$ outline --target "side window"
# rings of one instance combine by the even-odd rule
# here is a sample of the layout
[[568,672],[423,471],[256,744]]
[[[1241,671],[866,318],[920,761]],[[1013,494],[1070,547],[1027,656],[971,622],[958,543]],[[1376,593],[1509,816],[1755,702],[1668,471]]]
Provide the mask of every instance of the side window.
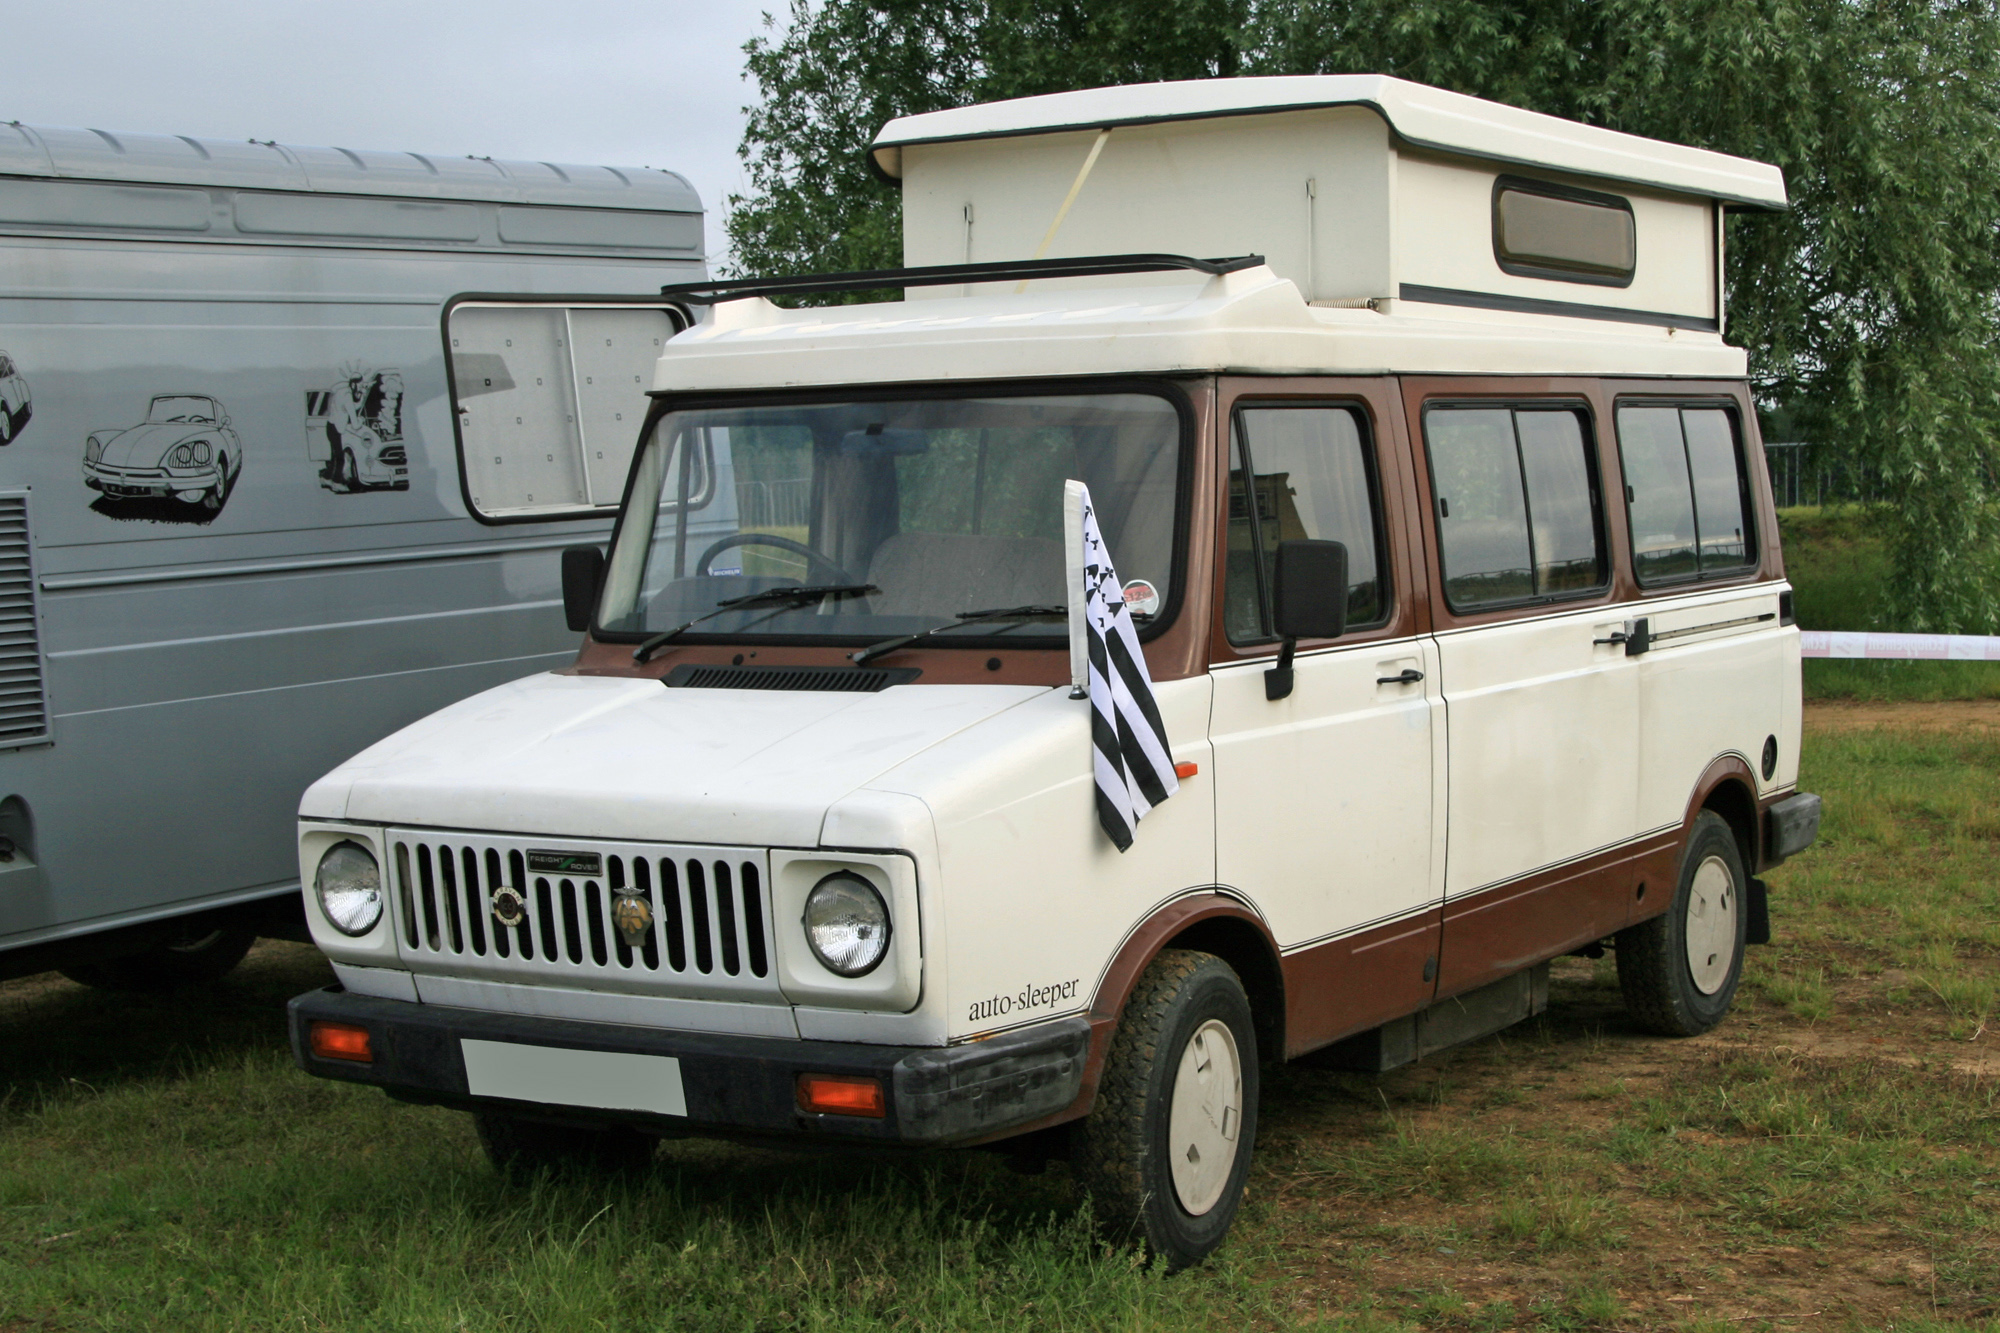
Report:
[[478,517],[502,520],[578,517],[617,506],[649,405],[647,394],[664,343],[679,326],[666,308],[638,306],[573,306],[470,301],[452,306],[447,317],[448,365],[467,494]]
[[1269,590],[1278,542],[1299,539],[1333,539],[1346,545],[1349,583],[1348,624],[1358,628],[1385,621],[1388,609],[1380,534],[1379,499],[1360,415],[1351,407],[1313,406],[1240,407],[1234,414],[1235,468],[1231,471],[1224,609],[1225,630],[1231,643],[1254,643],[1274,638]]
[[1625,476],[1635,572],[1642,585],[1739,573],[1756,561],[1757,549],[1750,508],[1748,476],[1732,413],[1720,407],[1667,406],[1620,406],[1617,415],[1619,445]]
[[1594,462],[1582,413],[1570,408],[1441,406],[1427,409],[1424,420],[1433,480],[1445,592],[1450,606],[1460,611],[1594,590],[1605,586],[1607,573]]

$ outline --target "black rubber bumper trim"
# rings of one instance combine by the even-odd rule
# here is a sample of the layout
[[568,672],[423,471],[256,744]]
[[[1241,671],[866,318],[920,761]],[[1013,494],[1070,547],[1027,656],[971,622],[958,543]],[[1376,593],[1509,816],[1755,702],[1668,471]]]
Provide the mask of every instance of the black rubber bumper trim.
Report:
[[1765,811],[1767,868],[1776,866],[1791,856],[1807,849],[1816,841],[1822,814],[1822,800],[1817,794],[1796,793],[1771,804]]
[[[287,1006],[294,1061],[311,1075],[381,1087],[402,1099],[471,1108],[482,1105],[544,1110],[556,1119],[626,1124],[675,1131],[768,1134],[883,1143],[940,1144],[986,1137],[1059,1111],[1073,1102],[1081,1085],[1090,1027],[1082,1017],[1057,1020],[984,1041],[949,1047],[914,1047],[798,1040],[650,1029],[441,1007],[354,995],[335,986],[298,996]],[[680,1063],[687,1118],[473,1097],[469,1089],[459,1042],[461,1038],[675,1057]],[[887,1116],[876,1118],[806,1113],[797,1106],[796,1085],[803,1072],[882,1078],[889,1091]],[[374,1059],[368,1063],[314,1057],[306,1038],[313,1020],[331,1020],[367,1028]]]

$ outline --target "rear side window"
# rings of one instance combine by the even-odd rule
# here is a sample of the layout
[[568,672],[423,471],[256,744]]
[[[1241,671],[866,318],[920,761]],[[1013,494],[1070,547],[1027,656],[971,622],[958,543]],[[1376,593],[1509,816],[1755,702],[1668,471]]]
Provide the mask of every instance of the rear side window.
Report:
[[1352,407],[1324,405],[1241,407],[1234,414],[1235,466],[1231,473],[1224,607],[1225,629],[1232,644],[1273,640],[1270,586],[1278,542],[1299,539],[1337,540],[1347,546],[1349,626],[1359,628],[1386,621],[1388,602],[1382,567],[1378,494],[1362,420]]
[[1642,584],[1739,574],[1756,562],[1757,552],[1747,469],[1733,414],[1720,406],[1620,406],[1617,423],[1633,546],[1634,571]]
[[1503,175],[1496,183],[1493,208],[1494,252],[1501,269],[1517,275],[1612,286],[1629,286],[1636,268],[1636,238],[1633,211],[1622,197]]
[[1425,431],[1432,472],[1445,592],[1452,609],[1462,611],[1600,590],[1607,580],[1598,483],[1585,418],[1574,408],[1504,406],[1436,406],[1425,411]]

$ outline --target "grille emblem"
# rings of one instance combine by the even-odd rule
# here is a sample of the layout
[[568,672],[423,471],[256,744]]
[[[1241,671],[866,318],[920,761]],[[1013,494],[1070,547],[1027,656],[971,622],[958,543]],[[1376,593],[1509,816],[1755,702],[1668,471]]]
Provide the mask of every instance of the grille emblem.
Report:
[[620,893],[615,896],[612,914],[614,924],[628,948],[639,948],[646,937],[652,924],[653,915],[649,900],[637,893]]
[[502,884],[493,890],[491,898],[491,911],[495,920],[505,927],[518,927],[525,922],[527,914],[527,902],[523,892],[510,885]]

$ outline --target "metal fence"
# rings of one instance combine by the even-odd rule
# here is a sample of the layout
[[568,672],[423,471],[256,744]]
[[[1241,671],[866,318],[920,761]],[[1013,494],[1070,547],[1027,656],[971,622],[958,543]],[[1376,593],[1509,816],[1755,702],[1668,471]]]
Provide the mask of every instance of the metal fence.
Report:
[[735,484],[739,526],[745,530],[808,526],[810,520],[810,477],[774,481],[740,481]]
[[1809,442],[1765,442],[1764,449],[1775,500],[1777,507],[1820,506],[1830,503],[1870,502],[1880,498],[1879,481],[1869,470],[1823,460]]

